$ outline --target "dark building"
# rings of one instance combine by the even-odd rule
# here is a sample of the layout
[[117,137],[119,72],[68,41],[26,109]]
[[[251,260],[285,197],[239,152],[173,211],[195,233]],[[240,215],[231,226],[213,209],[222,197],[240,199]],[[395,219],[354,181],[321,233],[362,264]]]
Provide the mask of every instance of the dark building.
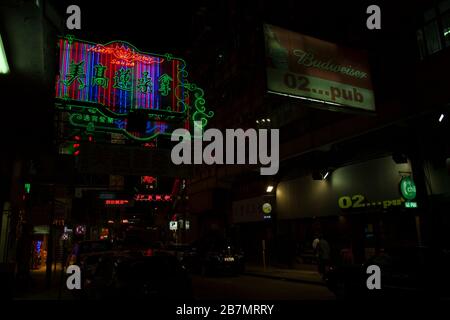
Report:
[[[449,240],[444,229],[449,225],[444,208],[448,207],[449,182],[448,167],[448,113],[449,109],[448,80],[445,76],[449,60],[448,41],[449,34],[448,1],[437,2],[433,5],[427,2],[419,2],[400,8],[386,4],[382,6],[382,30],[368,30],[365,26],[367,17],[364,4],[346,11],[340,4],[327,4],[327,10],[320,10],[321,4],[306,4],[295,1],[282,1],[272,5],[255,1],[247,6],[237,2],[219,2],[213,5],[203,4],[197,13],[198,28],[204,31],[194,42],[200,50],[189,59],[196,64],[197,75],[205,85],[209,103],[216,110],[216,117],[210,125],[216,128],[278,128],[280,132],[280,170],[275,176],[259,176],[259,170],[242,166],[215,165],[199,168],[191,184],[192,211],[198,215],[199,237],[215,231],[234,238],[244,246],[249,257],[260,260],[263,239],[269,243],[273,262],[291,263],[295,254],[306,259],[312,254],[311,242],[317,234],[323,233],[337,251],[350,247],[356,259],[361,260],[377,250],[392,245],[431,245],[448,246]],[[349,109],[331,111],[322,103],[276,96],[267,92],[263,26],[264,22],[353,49],[361,49],[367,52],[375,99],[376,112],[356,114]],[[403,177],[413,177],[417,188],[416,208],[406,207],[399,185]],[[272,221],[265,220],[261,207],[264,202],[273,203]],[[271,193],[267,192],[268,185],[275,187]]]
[[9,265],[13,271],[16,267],[18,284],[24,284],[31,266],[32,246],[38,239],[42,243],[49,232],[48,226],[52,224],[50,214],[55,193],[50,182],[55,180],[55,157],[53,113],[53,95],[56,48],[53,41],[62,29],[61,15],[46,1],[3,1],[0,5],[0,32],[4,49],[3,59],[7,60],[10,71],[0,75],[0,84],[2,91],[5,121],[0,130],[2,138],[1,183],[0,199],[2,211],[0,242],[0,262]]

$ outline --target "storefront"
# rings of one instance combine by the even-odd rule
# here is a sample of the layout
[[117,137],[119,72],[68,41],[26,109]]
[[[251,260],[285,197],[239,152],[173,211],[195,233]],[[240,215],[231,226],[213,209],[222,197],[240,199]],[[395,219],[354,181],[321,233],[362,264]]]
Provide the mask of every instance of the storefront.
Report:
[[[276,192],[277,218],[277,237],[281,238],[286,237],[295,244],[296,253],[306,261],[312,250],[312,240],[321,233],[329,242],[336,254],[340,254],[342,250],[351,251],[355,261],[362,261],[380,249],[390,246],[414,246],[419,244],[421,240],[420,218],[421,214],[421,203],[415,200],[415,187],[410,163],[396,163],[391,155],[330,170],[324,179],[314,181],[311,175],[306,175],[279,183]],[[412,192],[406,199],[402,185]]]

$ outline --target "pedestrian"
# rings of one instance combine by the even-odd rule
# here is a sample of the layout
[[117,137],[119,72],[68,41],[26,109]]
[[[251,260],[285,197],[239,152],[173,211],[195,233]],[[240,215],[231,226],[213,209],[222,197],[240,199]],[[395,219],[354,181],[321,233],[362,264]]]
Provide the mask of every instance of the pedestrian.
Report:
[[328,241],[324,239],[323,235],[318,236],[318,241],[316,241],[316,253],[318,261],[318,269],[320,276],[324,276],[330,263],[331,257],[331,252],[330,247]]

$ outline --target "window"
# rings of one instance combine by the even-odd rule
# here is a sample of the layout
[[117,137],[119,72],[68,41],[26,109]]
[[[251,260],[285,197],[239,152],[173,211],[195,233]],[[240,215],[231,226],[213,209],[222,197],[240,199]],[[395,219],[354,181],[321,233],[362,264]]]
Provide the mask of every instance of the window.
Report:
[[424,12],[421,18],[421,26],[417,31],[417,40],[420,57],[422,59],[443,49],[443,48],[450,47],[450,0],[443,0],[435,3],[435,5]]
[[6,55],[4,48],[2,39],[0,34],[0,74],[8,74],[10,70],[9,71],[9,67]]

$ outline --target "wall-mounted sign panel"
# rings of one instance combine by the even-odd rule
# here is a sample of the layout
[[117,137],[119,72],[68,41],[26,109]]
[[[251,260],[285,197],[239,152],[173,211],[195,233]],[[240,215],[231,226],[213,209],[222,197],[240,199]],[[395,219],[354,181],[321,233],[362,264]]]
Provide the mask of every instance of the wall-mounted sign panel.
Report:
[[341,46],[270,25],[264,25],[266,52],[267,86],[269,92],[292,97],[305,99],[333,105],[350,107],[368,111],[375,111],[375,104],[366,52],[345,48]]

